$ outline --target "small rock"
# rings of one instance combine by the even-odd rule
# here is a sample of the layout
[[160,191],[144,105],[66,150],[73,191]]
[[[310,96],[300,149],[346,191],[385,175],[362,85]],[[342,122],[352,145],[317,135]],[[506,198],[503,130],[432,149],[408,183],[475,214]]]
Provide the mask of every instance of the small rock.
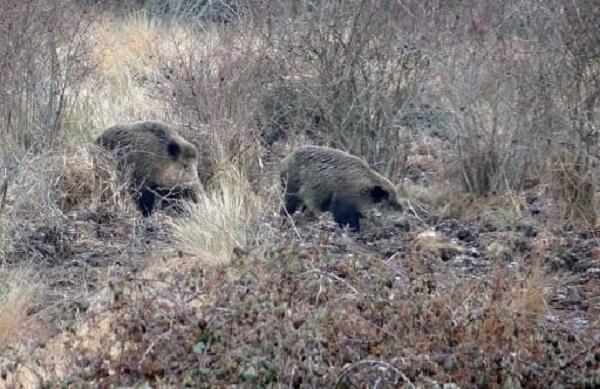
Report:
[[404,232],[410,232],[410,225],[408,221],[406,220],[399,220],[401,221],[397,221],[394,225],[395,227]]

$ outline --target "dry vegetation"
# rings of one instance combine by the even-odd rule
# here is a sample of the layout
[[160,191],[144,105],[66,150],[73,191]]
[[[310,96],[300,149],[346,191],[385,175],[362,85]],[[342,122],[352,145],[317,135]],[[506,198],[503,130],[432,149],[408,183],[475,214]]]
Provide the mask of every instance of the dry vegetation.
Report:
[[[594,1],[417,1],[347,0],[333,2],[225,0],[221,1],[40,1],[0,1],[0,386],[5,387],[216,387],[463,387],[591,388],[600,386],[600,245],[597,236],[598,131],[600,100],[600,13]],[[411,231],[366,224],[361,235],[342,232],[327,215],[289,219],[276,215],[281,200],[276,173],[278,161],[296,146],[308,143],[328,145],[358,154],[397,184],[406,204]],[[90,143],[108,125],[141,119],[171,122],[200,147],[199,173],[206,191],[182,218],[162,211],[146,219],[138,214],[110,157]]]

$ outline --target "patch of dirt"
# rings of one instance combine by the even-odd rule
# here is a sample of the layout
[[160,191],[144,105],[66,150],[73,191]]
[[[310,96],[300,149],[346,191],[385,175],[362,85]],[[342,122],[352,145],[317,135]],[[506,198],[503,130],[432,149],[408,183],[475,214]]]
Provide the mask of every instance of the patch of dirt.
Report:
[[[111,261],[125,256],[132,257],[141,256],[151,250],[154,245],[166,240],[167,236],[158,218],[139,218],[133,215],[129,218],[125,217],[118,217],[106,211],[100,210],[96,212],[72,213],[65,217],[38,221],[25,222],[19,229],[19,234],[14,241],[13,248],[9,255],[13,262],[32,260],[49,268],[65,266],[70,266],[76,263],[93,267],[114,265]],[[124,260],[120,265],[127,266],[131,265],[130,261]],[[104,261],[93,260],[102,257],[107,259]]]
[[[488,222],[467,222],[455,219],[437,220],[435,215],[427,214],[429,220],[436,220],[436,224],[426,224],[421,217],[410,219],[410,231],[407,232],[400,228],[381,228],[368,223],[360,234],[344,233],[327,215],[317,219],[299,215],[294,216],[295,227],[282,227],[280,238],[294,240],[301,244],[307,245],[323,239],[327,235],[327,246],[331,253],[340,254],[344,251],[348,256],[352,253],[379,257],[396,270],[405,268],[415,252],[420,252],[423,263],[409,265],[423,272],[446,274],[449,266],[455,275],[461,277],[483,277],[489,275],[493,268],[501,266],[507,269],[513,269],[530,261],[541,250],[550,271],[570,273],[573,280],[559,293],[553,299],[553,303],[562,308],[573,302],[572,308],[577,310],[582,308],[581,299],[577,300],[580,286],[593,280],[600,281],[600,245],[597,239],[585,234],[571,234],[560,239],[560,244],[555,243],[543,249],[541,242],[548,239],[539,225],[529,223],[503,224],[495,225]],[[424,252],[416,237],[425,231],[435,235],[444,243]]]
[[24,221],[18,228],[18,233],[7,256],[10,260],[6,265],[17,266],[24,263],[42,271],[46,290],[29,314],[39,314],[48,322],[65,319],[77,314],[80,310],[78,305],[86,296],[107,286],[108,278],[121,278],[137,272],[144,268],[154,252],[161,250],[170,241],[163,223],[165,216],[159,213],[147,219],[135,214],[118,215],[103,209],[89,212],[73,212],[63,217]]

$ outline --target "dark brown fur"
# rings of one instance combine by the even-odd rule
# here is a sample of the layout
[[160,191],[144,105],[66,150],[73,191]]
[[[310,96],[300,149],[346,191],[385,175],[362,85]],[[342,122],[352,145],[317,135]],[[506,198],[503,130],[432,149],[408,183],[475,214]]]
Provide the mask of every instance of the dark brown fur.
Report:
[[376,211],[400,214],[404,210],[399,202],[395,187],[389,180],[370,168],[366,162],[355,156],[340,150],[316,146],[302,146],[283,159],[280,174],[281,184],[284,191],[284,203],[280,211],[282,215],[286,213],[292,214],[296,211],[305,208],[314,213],[331,211],[335,221],[341,226],[349,225],[352,230],[360,232],[360,219],[364,217],[371,218]]
[[190,199],[197,202],[196,191],[199,184],[197,168],[198,158],[197,148],[178,134],[175,130],[165,123],[153,121],[140,121],[131,123],[113,126],[105,130],[97,139],[96,143],[116,153],[120,169],[127,169],[131,173],[132,189],[137,200],[138,206],[144,216],[149,216],[154,210],[157,195],[163,198],[160,206],[171,204],[171,200]]

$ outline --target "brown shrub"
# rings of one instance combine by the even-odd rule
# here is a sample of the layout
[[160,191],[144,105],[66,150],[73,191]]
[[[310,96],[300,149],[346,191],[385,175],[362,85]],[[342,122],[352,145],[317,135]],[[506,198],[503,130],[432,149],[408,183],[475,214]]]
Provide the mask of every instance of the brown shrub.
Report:
[[56,184],[53,189],[56,202],[61,211],[65,212],[96,208],[102,205],[109,208],[121,208],[128,201],[124,194],[125,183],[124,178],[116,169],[116,162],[113,156],[97,145],[90,144],[77,150],[68,153],[61,158],[56,180]]

